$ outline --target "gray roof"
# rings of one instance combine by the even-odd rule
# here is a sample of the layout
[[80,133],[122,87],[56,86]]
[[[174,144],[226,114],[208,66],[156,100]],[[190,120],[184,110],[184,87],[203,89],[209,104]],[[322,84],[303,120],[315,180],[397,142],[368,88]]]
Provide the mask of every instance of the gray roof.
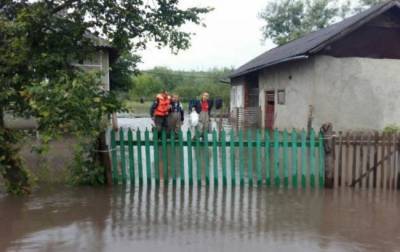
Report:
[[400,4],[399,0],[393,0],[377,5],[365,11],[325,28],[308,34],[298,39],[268,51],[255,58],[237,69],[228,77],[234,78],[272,66],[285,62],[296,60],[303,59],[318,52],[328,44],[344,36],[358,28],[367,22],[394,7],[400,8]]
[[119,56],[119,52],[117,48],[113,47],[109,41],[100,37],[97,36],[89,32],[85,32],[85,37],[91,40],[96,48],[100,49],[104,49],[109,51],[110,62],[114,62]]

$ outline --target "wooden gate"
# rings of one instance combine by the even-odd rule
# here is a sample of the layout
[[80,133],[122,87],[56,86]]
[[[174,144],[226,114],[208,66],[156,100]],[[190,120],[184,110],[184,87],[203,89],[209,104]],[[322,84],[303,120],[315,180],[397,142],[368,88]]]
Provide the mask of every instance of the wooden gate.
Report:
[[374,188],[389,189],[396,189],[400,186],[399,181],[399,136],[395,134],[363,133],[338,133],[334,139],[334,187]]

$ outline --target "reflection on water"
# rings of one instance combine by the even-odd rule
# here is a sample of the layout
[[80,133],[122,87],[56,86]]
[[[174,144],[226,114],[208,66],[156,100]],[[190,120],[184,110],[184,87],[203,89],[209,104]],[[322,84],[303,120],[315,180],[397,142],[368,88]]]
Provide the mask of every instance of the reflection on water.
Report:
[[39,192],[26,198],[5,197],[0,199],[0,251],[133,251],[231,251],[259,251],[267,249],[271,251],[400,251],[400,221],[398,217],[400,206],[400,196],[399,192],[343,191],[302,191],[247,188],[199,187],[145,187],[131,187],[98,188],[59,188]]

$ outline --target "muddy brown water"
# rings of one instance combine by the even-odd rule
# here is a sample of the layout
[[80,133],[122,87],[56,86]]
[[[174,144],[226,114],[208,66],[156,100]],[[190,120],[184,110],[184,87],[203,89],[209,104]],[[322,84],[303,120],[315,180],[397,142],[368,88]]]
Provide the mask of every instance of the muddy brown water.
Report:
[[74,188],[58,187],[43,189],[28,197],[0,196],[0,251],[400,251],[400,192],[394,192],[342,190],[343,191],[300,191],[265,188],[205,188],[175,187],[171,185],[167,187],[154,187]]

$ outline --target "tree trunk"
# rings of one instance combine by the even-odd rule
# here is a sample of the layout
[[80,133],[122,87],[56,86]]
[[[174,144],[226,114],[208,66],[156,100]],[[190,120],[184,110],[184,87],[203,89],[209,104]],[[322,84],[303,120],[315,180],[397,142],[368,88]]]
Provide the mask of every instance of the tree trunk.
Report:
[[110,156],[108,151],[108,147],[106,141],[106,132],[105,131],[101,132],[97,140],[97,149],[99,150],[98,155],[98,160],[101,165],[105,168],[105,173],[104,175],[106,180],[105,182],[109,185],[113,184],[112,183],[112,168]]

